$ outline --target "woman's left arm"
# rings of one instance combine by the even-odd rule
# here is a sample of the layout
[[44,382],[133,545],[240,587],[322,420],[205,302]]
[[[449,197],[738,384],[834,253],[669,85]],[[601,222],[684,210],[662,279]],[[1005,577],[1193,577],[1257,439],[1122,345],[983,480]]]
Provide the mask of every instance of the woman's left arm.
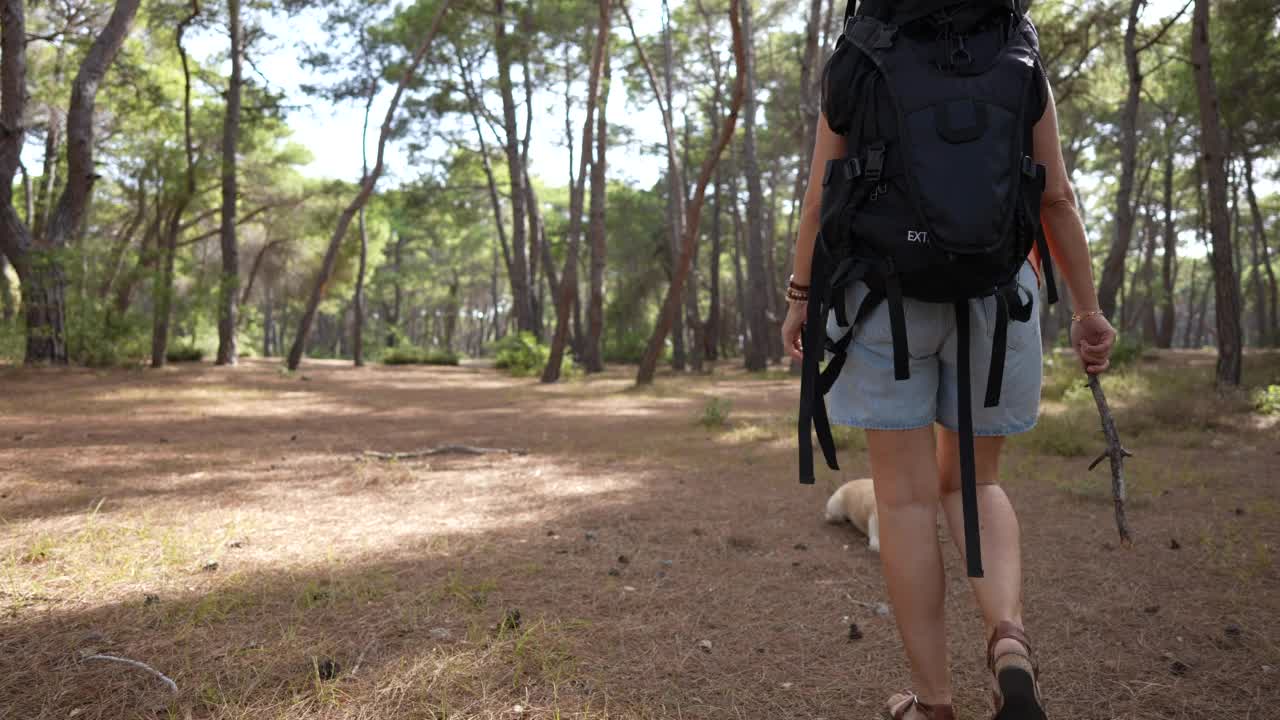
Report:
[[[810,284],[811,270],[814,247],[821,223],[821,205],[825,167],[830,160],[846,156],[847,148],[845,138],[831,130],[824,114],[820,113],[815,144],[808,185],[804,196],[794,255],[793,278],[796,284],[806,286]],[[792,357],[798,360],[803,359],[802,331],[808,304],[800,302],[791,302],[782,327],[782,338],[784,346]]]

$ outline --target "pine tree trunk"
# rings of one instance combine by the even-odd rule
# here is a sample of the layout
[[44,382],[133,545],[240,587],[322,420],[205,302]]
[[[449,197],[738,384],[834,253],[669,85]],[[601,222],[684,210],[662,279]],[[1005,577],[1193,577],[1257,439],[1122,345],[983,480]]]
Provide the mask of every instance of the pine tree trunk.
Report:
[[227,101],[222,140],[222,197],[220,239],[221,244],[222,274],[219,293],[219,342],[216,361],[217,365],[235,365],[238,359],[237,334],[239,309],[237,304],[240,284],[238,243],[236,230],[238,189],[237,159],[240,131],[243,78],[244,34],[241,22],[241,0],[228,0],[231,73],[226,97]]
[[610,58],[607,52],[604,59],[603,76],[600,87],[596,135],[596,150],[591,172],[590,209],[590,291],[588,313],[588,327],[582,355],[584,369],[590,374],[604,371],[602,351],[602,339],[604,328],[604,283],[607,257],[606,236],[607,161],[608,135],[607,103],[611,85],[612,74]]
[[1175,298],[1177,274],[1177,234],[1173,216],[1174,143],[1171,141],[1165,155],[1163,185],[1163,230],[1164,250],[1161,269],[1162,291],[1160,299],[1160,317],[1156,343],[1157,347],[1166,349],[1172,347],[1175,331],[1176,320],[1175,313]]
[[13,297],[11,283],[6,268],[7,264],[7,260],[4,255],[0,252],[0,318],[6,323],[11,322],[15,316],[16,312],[16,308]]
[[1193,260],[1190,263],[1190,278],[1186,302],[1185,322],[1182,339],[1182,347],[1187,348],[1193,347],[1193,334],[1196,317],[1197,284],[1198,280],[1197,272],[1199,264]]
[[403,314],[403,303],[404,295],[403,286],[400,280],[403,267],[403,249],[406,241],[403,234],[393,231],[391,240],[392,246],[392,303],[385,311],[387,330],[385,341],[387,348],[396,348],[401,342],[401,330],[400,325]]
[[1144,232],[1145,250],[1140,275],[1142,286],[1142,296],[1137,320],[1141,323],[1143,343],[1148,346],[1155,345],[1158,332],[1156,310],[1154,279],[1154,259],[1157,242],[1157,238],[1148,215]]
[[263,340],[262,353],[264,358],[273,357],[275,350],[273,343],[275,331],[271,285],[266,282],[264,289],[261,310],[263,317]]
[[1254,275],[1264,271],[1267,279],[1267,290],[1261,289],[1261,278],[1258,279],[1258,307],[1260,330],[1260,343],[1272,346],[1280,344],[1280,312],[1278,312],[1277,281],[1270,255],[1263,217],[1260,211],[1253,180],[1253,157],[1249,154],[1245,154],[1245,183],[1256,245],[1260,252],[1255,254],[1255,262]]
[[[721,195],[722,171],[717,167],[714,182],[712,200],[711,244],[708,273],[709,287],[709,302],[708,313],[704,331],[704,353],[707,359],[713,362],[718,361],[721,330],[720,267],[722,251],[722,218]],[[718,119],[719,113],[717,109],[713,114],[713,119]]]
[[743,168],[748,189],[746,233],[746,269],[747,273],[746,314],[748,333],[744,357],[746,370],[761,371],[767,369],[769,352],[768,289],[765,258],[764,198],[756,145],[756,120],[757,112],[753,12],[751,0],[742,0],[743,32],[746,54],[746,95],[744,109]]
[[1208,180],[1210,228],[1213,245],[1213,256],[1218,358],[1216,376],[1218,386],[1239,386],[1242,379],[1242,360],[1240,290],[1234,266],[1234,253],[1231,244],[1228,210],[1224,143],[1216,84],[1213,76],[1209,29],[1209,0],[1195,0],[1192,34],[1192,58],[1201,122],[1201,147]]
[[1115,235],[1105,261],[1098,289],[1100,308],[1109,317],[1115,317],[1116,295],[1124,281],[1126,259],[1134,230],[1134,205],[1132,198],[1134,189],[1138,147],[1137,122],[1141,96],[1142,80],[1137,44],[1138,16],[1146,0],[1130,0],[1127,23],[1125,29],[1123,51],[1128,80],[1126,100],[1120,115],[1120,140],[1121,162],[1119,182],[1116,199]]
[[511,243],[512,248],[511,283],[517,325],[519,330],[533,332],[535,328],[528,272],[529,266],[527,254],[525,173],[523,165],[512,78],[512,42],[507,34],[506,0],[494,0],[495,55],[498,74],[498,85],[502,106],[502,123],[505,136],[505,149],[508,165],[511,212],[512,216]]
[[340,247],[355,216],[365,205],[373,193],[377,182],[385,168],[385,147],[392,133],[395,116],[407,87],[413,82],[418,68],[431,48],[449,7],[450,0],[442,0],[436,11],[428,33],[404,69],[400,81],[388,107],[380,132],[375,163],[370,173],[362,181],[360,190],[339,216],[320,268],[315,278],[285,364],[289,370],[295,370],[299,367],[308,342],[312,324],[335,268]]
[[17,213],[13,201],[13,190],[24,144],[28,100],[25,7],[23,0],[4,0],[0,5],[0,126],[7,131],[0,133],[0,248],[20,277],[23,301],[34,305],[25,310],[27,321],[26,363],[67,365],[65,278],[57,255],[84,226],[97,174],[94,165],[95,106],[99,87],[130,31],[140,0],[117,0],[107,21],[85,53],[74,80],[66,120],[67,180],[42,232],[33,235]]
[[[365,287],[368,261],[368,243],[366,209],[361,207],[358,214],[359,253],[356,283],[352,303],[354,315],[353,322],[352,346],[353,364],[356,368],[365,366],[364,351],[364,330],[366,315]],[[363,117],[361,139],[362,179],[368,175],[368,131],[372,108],[379,85],[378,79],[370,77],[366,105]],[[362,38],[361,47],[365,45]]]
[[[601,85],[608,48],[611,20],[610,0],[599,0],[599,25],[592,54],[587,98],[586,117],[583,128],[576,187],[572,189],[566,256],[556,304],[556,324],[550,347],[549,358],[541,376],[542,383],[554,383],[560,379],[563,359],[568,341],[570,321],[574,323],[574,335],[582,338],[578,297],[578,281],[577,270],[582,231],[582,219],[584,200],[584,186],[594,148],[595,114],[601,101]],[[601,163],[600,179],[603,183],[604,168]],[[604,211],[602,199],[600,210]]]
[[733,221],[733,251],[732,255],[734,268],[735,293],[737,324],[737,339],[735,350],[745,352],[750,331],[747,323],[746,302],[746,283],[742,260],[745,231],[740,202],[738,198],[739,188],[736,173],[732,188],[731,210]]
[[157,248],[160,253],[154,274],[153,291],[153,315],[151,367],[157,369],[166,366],[174,290],[174,270],[182,217],[196,193],[196,166],[193,133],[192,82],[189,58],[183,42],[186,29],[195,21],[199,14],[198,0],[192,0],[191,13],[179,24],[176,40],[184,77],[183,120],[185,163],[184,184],[173,204],[166,212],[162,233],[157,239]]
[[65,327],[65,297],[66,281],[61,265],[48,256],[31,253],[30,264],[20,279],[22,303],[28,330],[26,340],[26,357],[28,363],[44,363],[66,364],[68,357]]
[[[177,220],[171,219],[168,224],[172,229],[166,231],[164,241],[161,247],[161,255],[154,274],[152,297],[153,307],[153,318],[151,360],[151,368],[161,368],[166,365],[171,321],[174,287],[174,272],[177,249]],[[180,219],[182,209],[176,209],[173,215]]]
[[360,242],[357,275],[352,304],[353,311],[352,346],[353,366],[362,368],[365,364],[364,351],[364,329],[366,312],[365,301],[365,281],[367,270],[368,241],[365,208],[361,208],[358,215],[358,230]]
[[459,298],[461,282],[455,271],[448,287],[448,299],[445,316],[442,323],[443,347],[446,351],[453,352],[458,318],[460,308]]
[[728,116],[703,164],[683,223],[684,235],[680,257],[674,269],[672,283],[663,302],[653,334],[650,338],[638,369],[636,381],[638,385],[651,384],[654,378],[657,364],[665,344],[667,334],[680,313],[682,287],[692,261],[694,247],[700,228],[700,220],[707,188],[726,147],[731,143],[737,120],[746,92],[746,56],[741,19],[741,0],[730,0],[729,10],[737,78]]

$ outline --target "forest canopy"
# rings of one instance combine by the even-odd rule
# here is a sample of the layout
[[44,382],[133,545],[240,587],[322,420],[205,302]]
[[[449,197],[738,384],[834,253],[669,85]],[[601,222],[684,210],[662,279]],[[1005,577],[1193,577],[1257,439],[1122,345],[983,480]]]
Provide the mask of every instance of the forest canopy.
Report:
[[[843,3],[715,0],[631,4],[617,0],[431,0],[393,4],[355,0],[4,2],[0,168],[8,195],[0,237],[0,356],[10,362],[110,365],[206,358],[228,365],[245,356],[285,357],[291,369],[308,357],[433,363],[487,357],[547,379],[644,359],[696,371],[726,359],[759,371],[784,361],[778,330],[818,114],[821,69],[842,27]],[[1059,111],[1065,156],[1089,231],[1103,308],[1133,346],[1219,349],[1219,383],[1240,383],[1239,348],[1280,346],[1276,256],[1280,242],[1280,18],[1270,0],[1038,2],[1031,7]],[[1063,344],[1069,302],[1044,315],[1045,346]]]

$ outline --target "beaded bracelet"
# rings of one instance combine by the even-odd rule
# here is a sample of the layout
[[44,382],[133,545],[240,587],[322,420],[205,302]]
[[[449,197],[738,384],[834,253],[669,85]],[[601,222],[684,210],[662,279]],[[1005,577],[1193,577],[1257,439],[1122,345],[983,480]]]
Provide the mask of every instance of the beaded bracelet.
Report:
[[799,290],[794,287],[788,287],[786,291],[786,298],[789,302],[796,303],[808,302],[809,298],[809,294],[807,289],[803,290]]

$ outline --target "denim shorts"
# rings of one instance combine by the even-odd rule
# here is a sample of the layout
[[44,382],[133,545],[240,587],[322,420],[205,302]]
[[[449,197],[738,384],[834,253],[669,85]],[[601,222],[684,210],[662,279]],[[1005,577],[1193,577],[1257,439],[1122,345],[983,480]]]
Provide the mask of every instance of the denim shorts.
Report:
[[[845,366],[826,398],[830,421],[837,424],[876,430],[906,430],[930,426],[936,422],[958,433],[958,344],[954,305],[946,303],[932,303],[908,298],[904,300],[911,378],[900,382],[895,379],[888,304],[882,302],[855,331]],[[991,360],[997,301],[990,297],[971,301],[970,342],[971,393],[975,436],[1002,436],[1026,432],[1034,427],[1038,417],[1042,376],[1042,356],[1037,275],[1029,261],[1018,274],[1018,284],[1034,299],[1030,322],[1009,322],[1006,361],[1000,405],[991,409],[982,407]],[[846,295],[848,317],[852,318],[869,289],[860,281],[849,288]],[[828,321],[828,335],[837,339],[843,332],[831,317]]]

